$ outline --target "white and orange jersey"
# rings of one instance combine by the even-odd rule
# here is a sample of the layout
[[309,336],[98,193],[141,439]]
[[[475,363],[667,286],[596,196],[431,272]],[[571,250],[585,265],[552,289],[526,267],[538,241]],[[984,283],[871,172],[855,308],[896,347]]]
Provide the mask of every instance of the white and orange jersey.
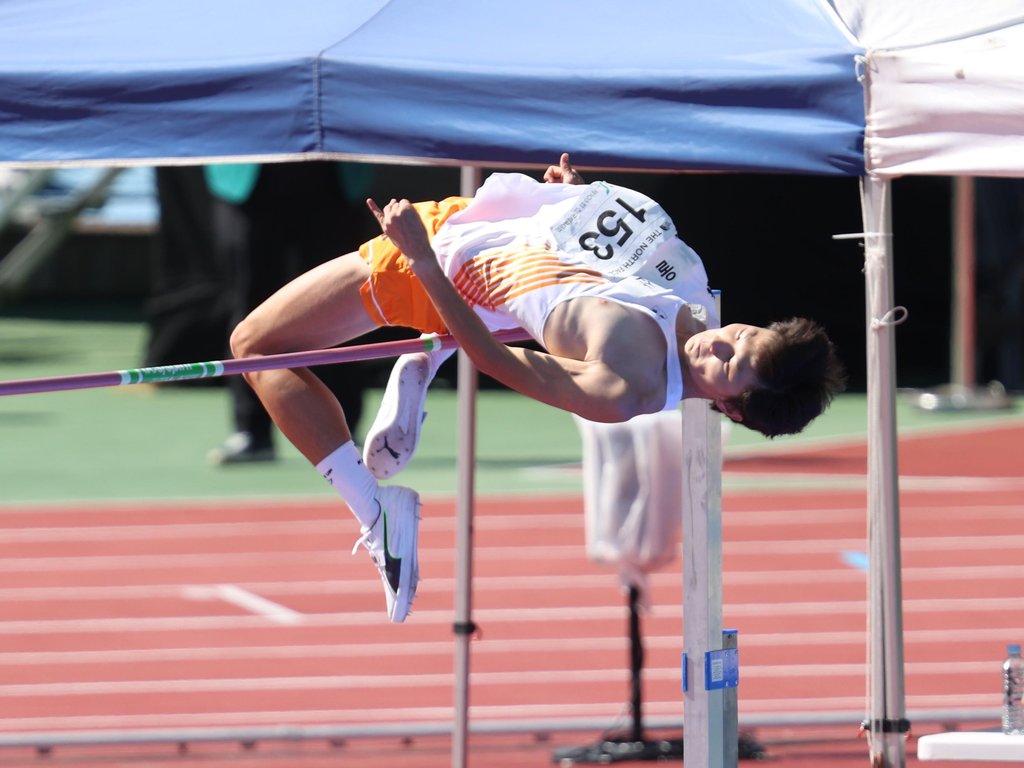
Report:
[[[431,243],[448,278],[491,330],[521,327],[543,346],[544,328],[549,314],[559,303],[581,296],[599,297],[644,311],[657,322],[667,342],[668,391],[666,408],[675,407],[683,393],[675,330],[677,312],[688,304],[709,307],[703,266],[693,253],[699,275],[689,282],[692,299],[649,279],[630,265],[624,275],[610,276],[598,268],[602,257],[626,239],[622,230],[626,224],[616,219],[614,213],[589,230],[579,214],[587,205],[586,194],[595,195],[589,186],[539,183],[519,174],[493,174],[467,208],[449,217]],[[679,246],[686,248],[662,222],[646,215],[647,229],[630,224],[632,239],[622,255],[628,257],[649,247],[660,254]],[[567,220],[573,230],[570,247],[558,231],[566,229]],[[621,202],[635,212],[636,200],[623,195]],[[599,194],[611,188],[613,200],[619,199],[617,188],[604,185]]]

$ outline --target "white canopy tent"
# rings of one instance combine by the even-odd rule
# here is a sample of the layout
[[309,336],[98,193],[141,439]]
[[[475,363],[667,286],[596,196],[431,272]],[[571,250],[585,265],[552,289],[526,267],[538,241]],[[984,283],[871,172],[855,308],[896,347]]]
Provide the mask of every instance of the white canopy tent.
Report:
[[1021,105],[1024,100],[1024,4],[1019,0],[986,0],[968,7],[953,0],[882,2],[871,0],[834,0],[833,4],[857,40],[867,49],[863,68],[866,96],[865,152],[867,173],[883,178],[924,174],[980,176],[1024,176],[1024,153],[1021,146]]
[[1018,0],[989,0],[969,7],[952,0],[881,2],[874,0],[833,0],[833,4],[853,36],[868,50],[861,61],[866,105],[865,148],[866,174],[862,188],[866,268],[869,435],[868,466],[870,573],[870,726],[872,734],[872,757],[884,765],[903,765],[904,706],[897,455],[894,409],[895,394],[893,322],[899,322],[892,289],[893,261],[890,180],[901,175],[922,174],[957,176],[1024,176],[1024,4]]

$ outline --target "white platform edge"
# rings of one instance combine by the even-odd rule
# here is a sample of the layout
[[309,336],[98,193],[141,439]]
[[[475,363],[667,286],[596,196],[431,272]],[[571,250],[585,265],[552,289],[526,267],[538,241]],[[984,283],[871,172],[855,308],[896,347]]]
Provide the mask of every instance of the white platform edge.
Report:
[[921,736],[917,742],[917,756],[919,760],[965,760],[1011,762],[1024,762],[1024,735],[1006,735],[1000,732],[951,732]]

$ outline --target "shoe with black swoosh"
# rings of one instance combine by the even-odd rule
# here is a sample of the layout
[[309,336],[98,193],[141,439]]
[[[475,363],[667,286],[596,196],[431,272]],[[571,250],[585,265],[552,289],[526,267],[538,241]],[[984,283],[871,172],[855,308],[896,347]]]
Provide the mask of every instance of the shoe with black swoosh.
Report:
[[418,494],[411,489],[399,486],[389,486],[378,489],[377,500],[381,512],[372,526],[361,528],[362,534],[353,549],[353,555],[361,545],[365,546],[380,574],[384,587],[389,619],[396,623],[404,622],[416,593],[419,576],[417,549],[420,499]]

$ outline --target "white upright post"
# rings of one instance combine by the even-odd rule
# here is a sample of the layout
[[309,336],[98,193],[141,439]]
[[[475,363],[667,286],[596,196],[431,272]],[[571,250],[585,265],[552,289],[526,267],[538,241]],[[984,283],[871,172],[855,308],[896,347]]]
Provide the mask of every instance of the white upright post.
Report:
[[862,178],[867,326],[868,464],[869,572],[869,665],[870,683],[868,731],[872,766],[879,768],[902,768],[905,764],[905,741],[906,731],[903,658],[901,572],[896,416],[895,411],[895,329],[896,311],[893,300],[892,247],[890,183],[872,176]]
[[685,676],[687,684],[684,696],[684,761],[689,768],[722,768],[724,756],[723,733],[723,693],[721,689],[708,690],[705,672],[705,659],[708,652],[722,649],[722,585],[721,470],[721,430],[720,415],[710,410],[708,400],[686,399],[683,405],[683,563]]
[[[472,557],[475,490],[475,443],[477,376],[475,367],[465,352],[460,349],[458,353],[457,398],[458,429],[457,442],[457,493],[456,550],[457,554],[454,629],[456,639],[454,668],[455,678],[454,703],[455,719],[452,740],[452,768],[465,768],[468,759],[470,643],[473,632],[472,613]],[[473,196],[479,186],[480,172],[478,168],[462,167],[461,172],[461,195]]]

